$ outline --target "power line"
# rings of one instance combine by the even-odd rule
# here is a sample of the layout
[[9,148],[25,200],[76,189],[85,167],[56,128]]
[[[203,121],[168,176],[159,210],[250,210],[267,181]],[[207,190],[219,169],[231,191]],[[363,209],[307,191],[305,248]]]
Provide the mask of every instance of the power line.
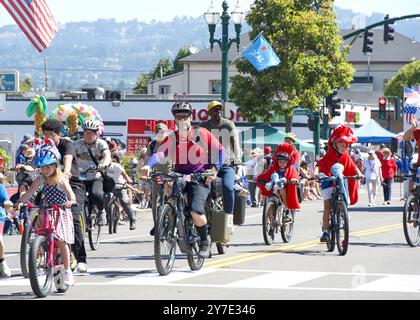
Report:
[[[147,70],[145,69],[113,69],[115,70],[107,69],[83,69],[61,68],[48,68],[49,71],[61,71],[82,72],[105,72],[126,73],[135,73],[150,72],[153,68]],[[40,70],[44,71],[44,68],[40,67],[26,67],[6,66],[1,66],[0,69],[19,70],[19,69],[30,70]]]

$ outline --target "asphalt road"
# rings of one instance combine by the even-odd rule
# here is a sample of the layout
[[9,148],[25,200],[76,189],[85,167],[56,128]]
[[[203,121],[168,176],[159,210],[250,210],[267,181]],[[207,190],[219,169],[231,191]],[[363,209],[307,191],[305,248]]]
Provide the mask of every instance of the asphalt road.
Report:
[[[53,293],[45,300],[185,300],[239,300],[354,299],[360,300],[381,299],[420,299],[420,248],[411,248],[406,244],[402,227],[402,204],[398,185],[394,185],[392,206],[383,206],[380,193],[377,208],[368,208],[366,191],[361,191],[359,204],[351,209],[351,233],[349,250],[346,256],[339,256],[337,252],[328,253],[324,244],[320,244],[322,205],[321,201],[305,201],[301,212],[297,214],[293,239],[288,245],[279,241],[271,246],[266,246],[262,237],[261,209],[247,209],[246,224],[236,228],[231,243],[225,255],[214,254],[212,258],[207,260],[202,271],[190,272],[185,256],[177,256],[173,272],[168,277],[160,277],[155,269],[153,253],[153,238],[148,234],[152,224],[151,211],[138,211],[137,231],[128,231],[128,224],[120,227],[117,235],[105,234],[98,252],[87,249],[89,269],[87,274],[76,274],[76,284],[65,295]],[[20,236],[5,237],[7,261],[14,274],[11,279],[0,279],[0,300],[30,300],[35,299],[28,280],[20,275],[19,254]]]

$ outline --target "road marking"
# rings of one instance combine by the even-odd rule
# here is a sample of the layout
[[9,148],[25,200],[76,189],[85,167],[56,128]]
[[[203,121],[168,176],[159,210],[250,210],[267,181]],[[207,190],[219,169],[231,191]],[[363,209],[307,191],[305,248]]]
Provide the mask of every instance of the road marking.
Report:
[[[239,255],[223,259],[216,260],[209,263],[205,263],[204,267],[212,269],[219,268],[225,268],[229,267],[246,262],[261,259],[270,256],[274,254],[286,253],[291,251],[302,250],[320,246],[325,246],[325,244],[319,242],[319,239],[314,241],[309,241],[304,243],[292,245],[286,245],[269,250],[260,253]],[[355,237],[383,233],[397,230],[402,228],[402,224],[395,224],[391,225],[378,227],[373,228],[356,232],[350,233],[350,237],[351,236]]]
[[120,240],[124,240],[131,239],[141,238],[150,237],[150,235],[139,235],[137,236],[131,236],[125,237],[115,238],[104,240],[100,240],[100,243],[109,243],[116,242]]

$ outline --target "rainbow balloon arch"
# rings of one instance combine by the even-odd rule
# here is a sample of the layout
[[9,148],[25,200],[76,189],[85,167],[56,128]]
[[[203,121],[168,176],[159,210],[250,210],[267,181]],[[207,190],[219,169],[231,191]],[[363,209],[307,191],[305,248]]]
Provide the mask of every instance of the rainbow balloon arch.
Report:
[[104,123],[98,111],[91,106],[79,103],[75,104],[63,104],[58,106],[54,111],[49,114],[48,118],[56,119],[66,123],[66,130],[65,134],[71,137],[77,137],[79,125],[82,126],[86,121],[91,120],[95,120],[99,122],[100,127],[99,134],[102,135],[104,131]]

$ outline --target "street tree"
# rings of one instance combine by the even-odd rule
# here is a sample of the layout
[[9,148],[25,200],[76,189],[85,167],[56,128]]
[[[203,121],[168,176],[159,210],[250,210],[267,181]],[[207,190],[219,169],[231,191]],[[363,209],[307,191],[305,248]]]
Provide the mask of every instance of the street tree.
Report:
[[387,84],[385,90],[385,96],[396,96],[403,100],[404,87],[420,86],[420,60],[418,60],[406,65],[402,68],[399,71]]
[[173,74],[184,71],[183,70],[183,65],[184,64],[180,63],[180,60],[190,55],[188,48],[181,48],[178,53],[174,60],[173,65]]
[[240,60],[237,65],[240,75],[233,77],[230,95],[242,114],[251,120],[262,119],[268,122],[274,113],[282,114],[289,118],[297,107],[309,108],[311,110],[317,110],[323,98],[330,95],[339,88],[349,86],[353,78],[354,68],[346,61],[349,51],[349,47],[342,47],[343,40],[338,27],[332,0],[256,0],[247,17],[247,21],[253,30],[250,34],[250,38],[254,39],[261,32],[267,39],[282,61],[280,66],[269,68],[259,74],[247,60]]
[[26,77],[26,78],[20,81],[20,93],[25,93],[32,90],[32,78],[30,77]]
[[149,75],[141,75],[141,76],[137,78],[136,85],[133,90],[134,94],[147,94],[148,85],[150,77]]

